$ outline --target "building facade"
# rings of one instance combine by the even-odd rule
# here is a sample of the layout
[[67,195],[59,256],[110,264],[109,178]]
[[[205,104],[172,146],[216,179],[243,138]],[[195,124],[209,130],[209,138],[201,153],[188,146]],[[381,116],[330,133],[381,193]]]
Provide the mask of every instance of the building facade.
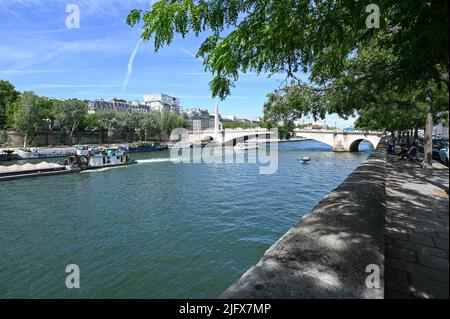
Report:
[[214,115],[212,115],[205,109],[196,108],[192,108],[186,110],[185,114],[187,119],[187,129],[191,131],[201,131],[209,129],[214,127]]
[[152,110],[148,104],[147,106],[144,102],[134,101],[130,102],[122,99],[115,98],[110,101],[106,101],[102,99],[97,100],[89,101],[88,106],[88,113],[95,113],[109,111],[124,112],[128,111],[151,112]]
[[166,110],[177,114],[181,113],[180,99],[161,93],[156,93],[144,96],[144,101],[127,101],[123,99],[113,98],[110,102],[102,99],[89,101],[88,108],[88,112],[92,113],[108,111],[113,111],[122,112],[131,111],[148,112],[157,111],[162,112]]
[[161,93],[152,93],[154,94],[144,95],[144,102],[148,105],[153,109],[161,112],[165,110],[178,114],[182,113],[181,112],[181,108],[180,101],[178,98]]

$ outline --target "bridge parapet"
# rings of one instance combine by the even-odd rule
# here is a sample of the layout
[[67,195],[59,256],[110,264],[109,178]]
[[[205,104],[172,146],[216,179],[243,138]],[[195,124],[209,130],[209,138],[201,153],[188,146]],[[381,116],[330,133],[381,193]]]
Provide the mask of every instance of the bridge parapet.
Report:
[[353,135],[376,136],[381,136],[385,133],[373,131],[347,131],[327,130],[310,130],[298,129],[294,129],[295,134],[296,133],[302,133],[331,134]]
[[242,129],[238,128],[232,129],[233,128],[229,128],[225,129],[225,132],[256,132],[254,131],[261,132],[268,132],[269,130],[265,128],[256,128]]

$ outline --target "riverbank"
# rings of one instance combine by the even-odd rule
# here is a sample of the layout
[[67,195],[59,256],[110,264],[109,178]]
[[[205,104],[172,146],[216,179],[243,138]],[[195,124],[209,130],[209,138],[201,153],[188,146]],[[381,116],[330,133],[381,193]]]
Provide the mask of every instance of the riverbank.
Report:
[[[292,228],[267,251],[257,265],[251,268],[235,283],[222,294],[220,298],[384,298],[384,224],[385,208],[386,148],[385,143],[380,143],[372,155],[365,161],[340,185],[320,201],[297,225]],[[372,284],[366,285],[367,276],[373,271],[379,276]]]
[[[250,269],[235,283],[222,294],[221,298],[448,298],[449,239],[449,168],[435,161],[431,170],[421,170],[420,163],[401,160],[398,156],[386,155],[385,145],[381,144],[373,154],[354,171],[342,184],[329,194],[306,216],[267,251],[259,263]],[[368,288],[366,282],[368,276],[366,265],[378,266],[380,277],[380,288]]]

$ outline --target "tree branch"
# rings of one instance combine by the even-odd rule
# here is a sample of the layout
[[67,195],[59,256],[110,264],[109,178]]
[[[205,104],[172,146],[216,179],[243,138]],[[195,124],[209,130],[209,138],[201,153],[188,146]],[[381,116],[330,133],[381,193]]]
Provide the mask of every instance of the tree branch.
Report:
[[287,76],[293,79],[296,83],[296,85],[300,87],[317,93],[318,92],[322,92],[331,91],[332,89],[332,87],[325,87],[321,88],[312,86],[305,83],[298,77],[292,72],[290,64],[287,71]]

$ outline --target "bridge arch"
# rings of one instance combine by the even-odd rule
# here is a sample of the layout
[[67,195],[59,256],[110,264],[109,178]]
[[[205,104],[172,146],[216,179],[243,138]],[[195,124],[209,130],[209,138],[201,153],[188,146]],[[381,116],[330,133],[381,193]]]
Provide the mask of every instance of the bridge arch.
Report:
[[375,147],[375,146],[371,140],[363,138],[359,138],[352,141],[349,146],[349,151],[352,152],[358,152],[359,150],[359,146],[361,143],[361,142],[365,141],[371,144],[374,149]]

